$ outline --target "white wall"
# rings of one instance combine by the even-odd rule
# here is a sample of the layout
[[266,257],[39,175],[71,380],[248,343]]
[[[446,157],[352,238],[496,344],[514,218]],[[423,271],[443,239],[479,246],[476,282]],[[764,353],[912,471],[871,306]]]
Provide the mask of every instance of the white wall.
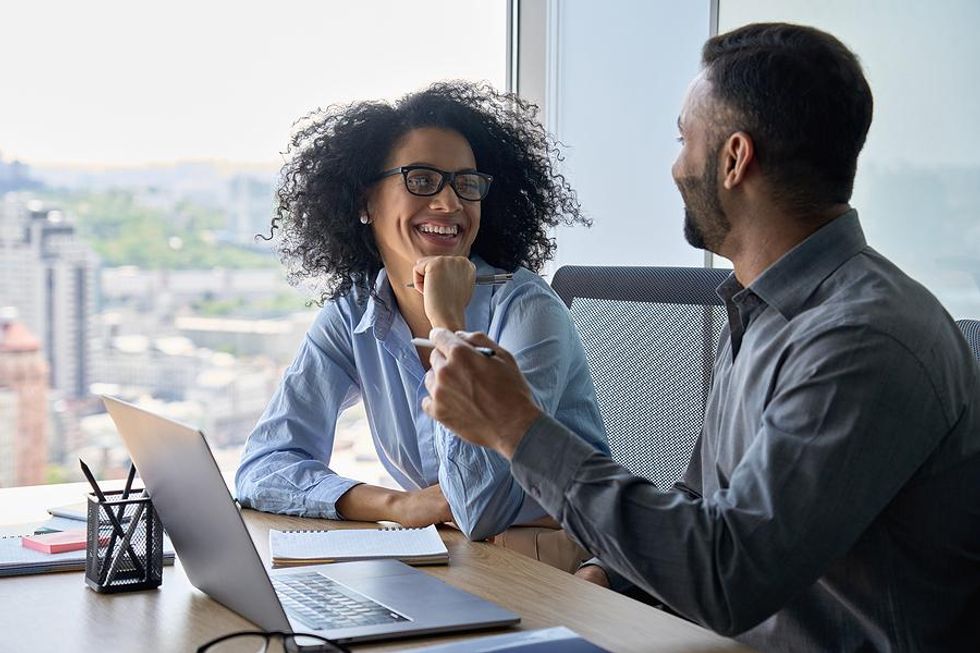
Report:
[[[635,265],[704,265],[704,252],[691,248],[683,238],[683,205],[669,171],[678,150],[676,120],[689,81],[699,70],[700,48],[709,35],[710,1],[624,0],[609,3],[584,0],[521,1],[521,72],[518,88],[522,95],[533,100],[543,97],[546,127],[563,143],[564,169],[583,206],[594,222],[593,228],[560,228],[557,233],[559,246],[556,264]],[[544,82],[533,71],[544,60]],[[544,44],[544,51],[524,44]]]

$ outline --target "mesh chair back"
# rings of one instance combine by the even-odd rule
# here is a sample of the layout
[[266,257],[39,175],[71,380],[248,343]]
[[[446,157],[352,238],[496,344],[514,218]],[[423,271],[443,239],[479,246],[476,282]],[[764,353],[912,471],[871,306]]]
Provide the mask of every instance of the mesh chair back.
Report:
[[977,361],[980,362],[980,320],[960,320],[956,322],[963,333]]
[[557,271],[551,285],[569,308],[585,348],[614,459],[634,473],[645,477],[665,488],[682,477],[703,424],[704,409],[710,385],[715,350],[725,317],[724,308],[714,289],[730,274],[726,270],[672,267],[594,267],[564,266]]

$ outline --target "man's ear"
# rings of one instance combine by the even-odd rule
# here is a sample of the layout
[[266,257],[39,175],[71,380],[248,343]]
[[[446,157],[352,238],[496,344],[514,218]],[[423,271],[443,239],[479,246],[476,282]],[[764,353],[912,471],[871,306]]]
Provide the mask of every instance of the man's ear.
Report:
[[722,149],[723,174],[723,185],[728,191],[742,183],[748,170],[750,164],[754,159],[754,145],[750,136],[745,131],[738,131],[729,136]]

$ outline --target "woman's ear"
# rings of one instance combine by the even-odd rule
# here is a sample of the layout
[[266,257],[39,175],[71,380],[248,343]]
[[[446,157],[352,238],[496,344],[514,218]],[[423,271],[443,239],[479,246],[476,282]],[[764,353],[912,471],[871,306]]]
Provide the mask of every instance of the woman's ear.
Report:
[[366,225],[371,224],[373,220],[371,206],[371,199],[369,195],[364,198],[359,211],[359,219],[361,224]]

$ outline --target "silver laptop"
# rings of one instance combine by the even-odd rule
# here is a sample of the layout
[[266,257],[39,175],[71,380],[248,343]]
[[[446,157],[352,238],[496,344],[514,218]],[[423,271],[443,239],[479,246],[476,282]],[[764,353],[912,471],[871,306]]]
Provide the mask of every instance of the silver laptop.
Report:
[[342,642],[348,642],[508,625],[520,622],[518,616],[491,603],[450,586],[421,571],[394,560],[360,561],[286,569],[266,570],[202,433],[197,430],[105,395],[104,402],[123,439],[191,583],[207,595],[268,631],[311,633]]

